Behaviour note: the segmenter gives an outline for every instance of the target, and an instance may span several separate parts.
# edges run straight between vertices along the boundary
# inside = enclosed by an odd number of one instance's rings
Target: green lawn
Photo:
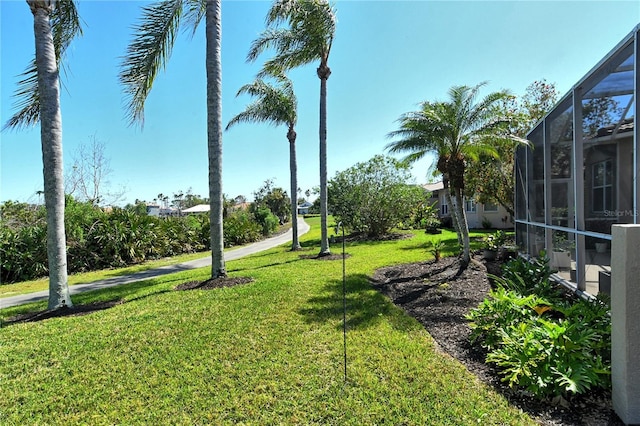
[[[342,344],[342,262],[303,259],[285,246],[227,264],[230,275],[254,277],[255,282],[241,286],[210,291],[172,291],[181,282],[206,279],[209,269],[183,272],[161,278],[74,296],[75,304],[123,298],[124,304],[85,316],[51,319],[36,323],[5,326],[0,331],[0,424],[341,424],[412,424],[419,425],[536,424],[499,395],[481,383],[454,359],[435,350],[432,339],[419,324],[370,287],[367,278],[378,266],[423,260],[428,256],[425,246],[430,237],[418,231],[413,239],[349,245],[346,264],[348,295],[348,383],[343,383]],[[301,238],[307,254],[315,254],[319,247],[319,219],[312,218],[312,231]],[[44,303],[0,310],[0,318],[44,307]],[[456,239],[454,233],[445,233],[440,238]],[[338,252],[341,245],[332,245],[332,251]]]

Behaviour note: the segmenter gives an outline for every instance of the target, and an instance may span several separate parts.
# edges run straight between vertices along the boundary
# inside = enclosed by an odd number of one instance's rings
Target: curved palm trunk
[[[295,142],[296,142],[296,133],[292,125],[290,126],[287,135],[289,143],[290,159],[290,179],[291,201],[292,229],[292,252],[301,249],[299,242],[297,204],[297,162]]]
[[[329,255],[330,251],[328,237],[328,226],[327,222],[328,210],[327,183],[327,146],[326,137],[327,133],[326,122],[326,84],[331,72],[329,67],[325,64],[321,64],[317,71],[317,73],[321,81],[320,100],[320,123],[319,136],[320,142],[319,146],[320,164],[320,203],[321,225],[321,249],[319,255],[322,256]]]
[[[40,0],[41,1],[30,0],[28,3],[34,16],[34,32],[36,48],[36,63],[38,75],[38,87],[40,98],[40,116],[43,163],[44,190],[47,221],[47,249],[49,272],[49,292],[48,309],[51,310],[66,306],[72,306],[68,288],[66,242],[64,219],[65,200],[63,174],[62,129],[59,93],[58,71],[50,22],[50,16],[55,6],[55,2]]]
[[[221,89],[222,85],[221,78],[221,0],[206,0],[206,64],[207,86],[207,124],[209,168],[210,225],[210,232],[212,256],[212,267],[211,272],[212,278],[226,277],[226,269],[224,257],[223,220],[222,164],[222,119],[221,112],[222,96]]]
[[[458,211],[458,215],[460,219],[459,226],[463,244],[462,245],[463,249],[462,258],[460,269],[461,271],[467,268],[470,262],[470,245],[468,225],[464,208],[463,203],[463,199],[462,192],[460,188],[453,188],[456,199],[457,200],[456,209]]]
[[[452,219],[452,223],[458,239],[458,244],[463,248],[463,243],[462,234],[460,228],[460,220],[458,214],[457,208],[454,207],[453,199],[451,195],[451,190],[447,184],[444,188],[445,193],[445,197],[447,201],[447,203],[451,208],[450,214]]]

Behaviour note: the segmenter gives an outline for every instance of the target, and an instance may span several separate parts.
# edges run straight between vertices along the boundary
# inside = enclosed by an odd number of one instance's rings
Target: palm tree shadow
[[[43,321],[47,319],[74,316],[81,316],[112,308],[119,305],[135,302],[159,295],[163,293],[171,292],[171,289],[159,289],[146,294],[136,295],[141,289],[153,287],[153,283],[148,280],[144,281],[138,281],[117,286],[104,288],[76,294],[72,296],[73,303],[73,307],[64,307],[54,310],[48,310],[46,309],[37,311],[29,310],[0,321],[0,327],[9,326],[22,323]]]
[[[390,321],[394,328],[404,331],[409,331],[419,327],[419,325],[406,316],[398,314],[397,310],[387,297],[383,295],[372,287],[369,277],[363,274],[347,275],[345,280],[346,292],[346,327],[351,330],[367,328],[375,325],[382,321]],[[343,280],[332,280],[327,282],[322,293],[308,300],[304,308],[300,309],[299,313],[310,323],[338,322],[336,329],[343,329],[342,321],[344,309],[343,298]]]
[[[228,272],[239,272],[244,271],[257,270],[278,266],[284,265],[297,262],[298,262],[304,259],[299,257],[294,259],[293,259],[282,262],[274,262],[258,266],[253,267],[237,268],[229,269]]]

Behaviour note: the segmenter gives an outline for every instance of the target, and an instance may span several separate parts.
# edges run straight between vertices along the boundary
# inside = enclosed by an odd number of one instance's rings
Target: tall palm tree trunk
[[[223,220],[222,164],[222,117],[221,113],[222,95],[221,90],[222,86],[221,53],[221,0],[206,0],[206,64],[207,86],[207,124],[209,168],[210,225],[210,232],[212,256],[212,267],[211,272],[212,278],[226,277],[226,269],[224,257]]]
[[[327,140],[326,105],[326,87],[327,81],[331,73],[330,68],[325,64],[321,64],[316,71],[321,81],[320,100],[320,117],[319,136],[320,142],[319,146],[320,164],[320,203],[321,225],[321,249],[319,255],[322,256],[329,255],[330,251],[328,237],[328,225],[327,221],[328,211],[327,176]]]
[[[463,199],[462,190],[459,188],[453,188],[456,200],[457,200],[456,209],[458,213],[459,220],[459,226],[463,244],[462,245],[463,249],[461,265],[460,270],[464,270],[469,265],[470,261],[470,244],[469,235],[468,224],[465,211],[463,204]]]
[[[40,115],[45,204],[47,216],[47,249],[49,272],[49,292],[48,309],[51,310],[65,306],[72,306],[68,288],[66,242],[64,219],[65,202],[63,173],[62,130],[57,62],[50,23],[50,16],[55,6],[55,1],[31,0],[28,3],[34,16],[34,30],[38,79],[38,87],[40,98]]]
[[[301,249],[299,242],[297,203],[297,190],[298,186],[297,181],[297,165],[296,148],[295,144],[297,135],[292,125],[288,130],[287,137],[289,142],[290,160],[290,179],[291,201],[292,231],[292,252]]]

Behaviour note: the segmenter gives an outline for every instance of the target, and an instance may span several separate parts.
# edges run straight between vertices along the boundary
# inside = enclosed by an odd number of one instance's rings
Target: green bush
[[[255,220],[260,227],[262,232],[262,236],[267,236],[277,230],[279,223],[278,218],[273,214],[269,208],[265,207],[257,207],[253,213]]]
[[[376,238],[389,232],[401,223],[409,223],[420,222],[423,217],[429,213],[425,204],[426,194],[422,187],[408,184],[412,179],[409,166],[393,158],[379,155],[374,157],[365,163],[360,163],[342,172],[337,173],[328,183],[328,207],[337,222],[342,222],[345,227],[356,232],[361,232],[372,238]]]
[[[599,327],[593,323],[582,323],[580,318],[569,317],[559,320],[547,320],[544,313],[531,320],[512,324],[499,329],[501,339],[498,347],[487,355],[487,362],[494,363],[499,367],[504,378],[511,386],[516,385],[524,388],[539,397],[552,396],[566,396],[570,394],[580,394],[594,388],[607,388],[610,384],[610,349],[609,326]],[[577,311],[589,310],[581,302]]]
[[[206,250],[210,248],[210,220],[208,215],[160,218],[142,214],[134,209],[114,208],[108,212],[87,202],[79,202],[67,195],[65,214],[65,229],[67,238],[68,268],[69,273],[130,265],[153,259]],[[7,283],[38,278],[48,275],[48,266],[46,236],[46,213],[43,206],[31,206],[23,203],[7,202],[0,206],[0,279],[2,283]],[[224,220],[224,241],[226,247],[252,242],[272,233],[278,228],[279,220],[265,204],[253,214],[245,210],[230,212]]]
[[[46,224],[40,223],[33,226],[27,226],[14,229],[8,226],[3,222],[0,226],[0,260],[1,264],[0,273],[0,280],[4,283],[26,280],[35,278],[48,274],[48,268],[46,230]]]
[[[488,352],[486,361],[497,365],[504,380],[511,386],[519,386],[539,397],[565,397],[570,394],[582,393],[595,388],[607,388],[610,384],[610,374],[611,328],[608,305],[601,300],[569,299],[549,281],[548,259],[540,259],[530,263],[521,258],[510,262],[503,268],[503,278],[496,278],[496,287],[482,303],[467,316],[472,330],[471,340],[482,345]]]
[[[549,259],[542,252],[542,256],[529,260],[519,257],[510,260],[502,266],[502,279],[493,277],[498,284],[508,288],[514,290],[523,295],[536,294],[543,297],[556,297],[558,293],[555,288],[556,287],[550,279],[551,273],[551,269],[549,265]]]
[[[232,213],[227,216],[224,221],[224,244],[228,247],[245,244],[260,239],[261,235],[261,226],[256,222],[248,211],[244,210],[240,210]]]

